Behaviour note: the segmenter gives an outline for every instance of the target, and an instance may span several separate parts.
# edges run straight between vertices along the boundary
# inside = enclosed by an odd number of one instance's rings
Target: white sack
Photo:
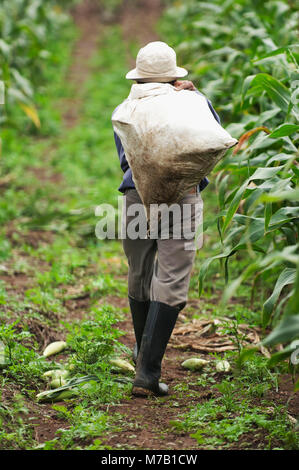
[[[186,90],[177,91],[171,84],[153,83],[145,84],[134,84],[128,97],[117,109],[112,117],[112,121],[114,130],[121,140],[127,160],[131,168],[134,182],[149,215],[149,206],[153,203],[165,203],[169,204],[177,202],[214,168],[216,164],[224,155],[227,150],[238,142],[233,138],[218,124],[210,110],[206,98],[200,94]]]

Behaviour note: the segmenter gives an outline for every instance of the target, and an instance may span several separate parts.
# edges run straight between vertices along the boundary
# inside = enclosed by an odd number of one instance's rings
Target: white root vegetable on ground
[[[56,378],[51,381],[50,383],[50,387],[53,389],[60,388],[58,387],[65,386],[67,384],[66,380],[61,377],[60,378]]]
[[[221,360],[216,362],[216,368],[217,372],[229,372],[231,369],[230,363],[229,362],[225,360]]]
[[[200,358],[191,358],[186,360],[180,365],[184,368],[187,369],[194,371],[200,371],[210,362]]]
[[[65,379],[69,376],[70,372],[68,370],[64,369],[53,369],[55,370],[50,370],[44,373],[43,376],[44,378],[57,379],[61,378]]]
[[[117,359],[112,359],[110,360],[110,364],[112,365],[121,372],[125,372],[123,373],[130,372],[135,372],[135,368],[127,361],[122,359],[115,358]]]
[[[67,345],[68,344],[64,341],[55,341],[57,342],[50,343],[45,349],[43,353],[44,358],[45,357],[48,357],[52,355],[57,354],[66,349]]]

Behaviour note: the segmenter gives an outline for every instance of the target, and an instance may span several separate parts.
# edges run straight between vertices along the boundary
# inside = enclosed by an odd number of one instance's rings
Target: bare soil
[[[67,108],[64,114],[64,121],[67,128],[71,128],[75,126],[78,120],[81,102],[79,97],[80,93],[80,88],[88,77],[90,72],[90,60],[98,45],[100,28],[102,23],[99,3],[92,0],[87,0],[79,4],[73,9],[72,14],[79,31],[79,38],[74,47],[72,64],[68,73],[67,80],[72,83],[75,91],[75,97],[70,99],[63,100],[62,106]]]
[[[121,23],[124,40],[128,42],[132,41],[139,44],[140,48],[144,46],[149,42],[159,40],[158,34],[155,29],[156,24],[161,15],[163,8],[161,0],[142,0],[137,2],[133,1],[126,1],[121,16]],[[135,61],[133,57],[129,58],[131,66],[135,66]]]
[[[196,440],[190,437],[190,433],[179,431],[171,424],[191,408],[197,405],[220,395],[218,391],[212,388],[201,387],[195,384],[197,373],[187,371],[180,366],[183,361],[195,355],[192,351],[179,351],[173,347],[173,341],[169,342],[162,364],[162,376],[161,380],[166,382],[170,388],[170,394],[163,399],[154,397],[144,398],[132,396],[131,400],[124,400],[118,405],[109,407],[110,413],[120,413],[125,416],[122,425],[122,431],[108,436],[102,440],[107,445],[114,449],[120,448],[129,449],[164,450],[193,450],[199,448]],[[290,376],[286,375],[281,377],[278,391],[270,391],[264,398],[273,402],[273,407],[279,404],[284,405],[289,402],[289,412],[291,417],[297,416],[299,408],[299,395],[293,393],[293,386]],[[245,444],[247,449],[253,449],[263,448],[267,437],[264,431],[256,433],[245,433],[238,442],[231,445],[229,449],[242,449]],[[119,339],[132,350],[135,342],[131,319],[127,318],[116,326],[121,330],[128,333]],[[128,307],[127,299],[120,299],[116,297],[109,297],[109,303],[116,306]],[[186,392],[175,388],[188,383],[188,392]],[[183,325],[184,310],[178,320],[178,326]],[[222,381],[223,375],[219,373],[214,376],[217,382]],[[210,356],[202,354],[201,357],[210,360]],[[260,400],[256,400],[256,406],[260,405]],[[279,447],[279,441],[275,444]]]

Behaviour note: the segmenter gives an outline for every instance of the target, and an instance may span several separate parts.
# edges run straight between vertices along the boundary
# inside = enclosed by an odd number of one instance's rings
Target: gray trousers
[[[156,239],[142,238],[131,239],[127,232],[137,215],[130,214],[133,204],[143,204],[136,189],[130,189],[125,192],[122,218],[123,244],[124,250],[128,260],[128,295],[138,301],[154,300],[162,302],[172,306],[177,306],[185,303],[187,299],[191,272],[197,249],[202,246],[202,240],[195,241],[194,233],[202,221],[203,209],[203,203],[200,193],[188,194],[179,202],[181,208],[189,206],[187,213],[178,220],[180,224],[186,226],[186,221],[191,227],[191,232],[185,236],[182,229],[182,237],[176,240],[175,225],[170,216],[169,237],[165,236],[160,231]],[[143,223],[146,223],[145,212]]]

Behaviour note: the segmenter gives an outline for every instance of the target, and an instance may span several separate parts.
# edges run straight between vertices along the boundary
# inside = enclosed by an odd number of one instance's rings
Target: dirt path
[[[79,38],[75,45],[73,53],[73,60],[68,74],[67,79],[73,85],[74,89],[79,91],[80,88],[87,79],[90,73],[90,66],[89,62],[97,47],[97,44],[99,40],[99,34],[102,23],[101,20],[101,13],[98,3],[91,0],[86,0],[78,5],[72,10],[72,15],[79,30]],[[71,128],[75,126],[78,120],[80,108],[80,98],[76,97],[71,99],[63,100],[63,106],[67,108],[63,116],[66,127]]]
[[[137,41],[142,48],[149,41],[160,40],[155,30],[155,26],[163,11],[162,0],[142,0],[137,2],[126,2],[121,16],[121,25],[122,27],[124,40],[130,40]]]
[[[145,449],[196,449],[197,445],[195,440],[189,437],[188,433],[177,434],[168,430],[169,421],[176,419],[178,414],[178,409],[183,410],[187,404],[191,404],[190,398],[169,396],[162,402],[158,402],[154,398],[146,400],[134,398],[130,401],[123,400],[119,405],[109,407],[111,414],[118,412],[127,417],[121,433],[113,434],[103,439],[106,445],[116,449],[120,445],[124,448]],[[76,24],[79,30],[79,37],[74,47],[72,64],[68,73],[68,80],[75,89],[83,85],[90,75],[90,59],[96,50],[99,38],[100,31],[103,26],[100,9],[90,0],[86,0],[74,9],[72,13]],[[123,37],[127,44],[131,41],[138,42],[141,46],[152,40],[158,39],[153,27],[162,12],[161,0],[145,0],[137,3],[126,2],[119,19],[122,29]],[[41,444],[46,441],[54,438],[58,428],[69,426],[62,420],[57,418],[50,405],[46,405],[44,409],[38,412],[35,406],[31,411],[35,417],[34,422],[36,426],[35,438]],[[164,378],[171,387],[181,383],[185,375],[184,371],[178,369],[177,364],[180,359],[176,350],[169,348],[163,365],[167,371]],[[66,128],[71,129],[78,123],[81,103],[80,97],[70,99],[63,99],[62,107],[66,109],[63,116]],[[89,298],[69,300],[65,305],[68,311],[67,318],[74,320],[75,318],[82,319],[84,315],[84,311],[88,310]],[[128,319],[118,324],[119,329],[129,332],[120,339],[128,346],[132,347],[134,343],[134,334],[131,320],[128,315]],[[119,308],[128,308],[127,298],[117,298],[104,297],[101,302],[112,304]],[[134,65],[135,61],[128,53],[128,68]],[[46,341],[57,339],[57,337],[47,336]],[[175,406],[168,406],[175,399]],[[47,416],[43,416],[46,410]]]
[[[123,39],[126,44],[128,68],[135,68],[135,57],[132,57],[130,50],[130,42],[138,43],[141,48],[149,42],[159,40],[158,35],[155,30],[155,26],[163,11],[162,0],[142,0],[136,3],[126,2],[120,18],[120,22],[122,29],[122,33]]]
[[[178,415],[178,410],[182,411],[187,405],[191,405],[196,400],[181,396],[171,395],[162,401],[154,398],[147,399],[132,397],[131,401],[123,401],[120,405],[110,408],[111,412],[118,412],[127,416],[126,425],[124,422],[122,432],[105,438],[105,444],[115,449],[120,444],[122,448],[147,449],[194,449],[198,447],[195,439],[190,438],[188,433],[177,434],[169,429],[169,422],[176,419]],[[151,41],[159,39],[154,27],[162,12],[162,2],[158,0],[144,0],[137,3],[126,2],[121,17],[122,36],[127,45],[131,41],[137,42],[141,47]],[[177,366],[183,358],[177,351],[169,346],[163,362],[163,368],[166,372],[163,376],[172,389],[186,379],[185,371]],[[130,316],[127,320],[118,324],[120,329],[129,332],[121,339],[128,347],[133,348],[135,339]],[[128,67],[135,67],[135,58],[128,54]],[[118,299],[109,298],[104,300],[119,307],[120,303]],[[122,307],[128,307],[127,299],[122,299],[121,303]],[[169,406],[175,401],[175,406]],[[182,355],[187,358],[188,354]]]
[[[171,421],[175,421],[180,415],[188,410],[190,406],[195,405],[207,397],[206,391],[200,391],[200,387],[195,385],[189,387],[188,394],[179,390],[175,392],[175,387],[182,386],[188,379],[188,375],[184,369],[180,367],[180,363],[193,354],[187,353],[181,354],[169,344],[163,362],[163,378],[170,387],[171,394],[163,399],[150,398],[146,399],[137,397],[132,397],[131,401],[124,401],[119,405],[114,407],[110,407],[110,412],[119,412],[127,417],[123,424],[122,432],[112,435],[105,439],[105,443],[113,448],[117,448],[120,443],[123,448],[163,450],[168,450],[197,449],[198,447],[196,440],[191,438],[188,432],[178,432],[170,426]],[[132,330],[131,321],[128,320],[119,324],[119,328],[129,333],[122,339],[126,345],[132,348],[134,343],[134,335]],[[192,397],[193,390],[195,393]],[[210,391],[208,396],[211,397]]]
[[[162,400],[135,398],[129,401],[124,400],[118,405],[109,407],[111,413],[118,412],[127,417],[121,433],[113,434],[103,439],[106,445],[116,448],[120,445],[124,448],[145,449],[197,449],[197,442],[190,437],[188,432],[179,434],[169,428],[169,422],[176,419],[181,412],[189,406],[198,402],[201,396],[187,397],[181,393],[177,393]],[[78,5],[73,12],[74,19],[80,31],[80,36],[75,46],[73,54],[74,59],[67,78],[75,88],[81,86],[88,77],[90,72],[89,60],[96,49],[100,31],[103,26],[99,9],[90,0],[86,0],[82,4]],[[128,45],[130,41],[138,42],[141,46],[152,40],[158,40],[154,27],[162,11],[161,0],[145,0],[137,3],[126,2],[121,14],[120,22],[124,39]],[[186,378],[186,372],[178,366],[182,360],[191,355],[187,353],[182,354],[170,346],[164,360],[163,367],[166,372],[163,376],[172,389],[183,382]],[[62,423],[56,419],[49,406],[47,410],[50,414],[51,419],[40,419],[36,438],[40,443],[55,437],[55,433]],[[63,116],[67,128],[73,128],[77,123],[81,105],[79,97],[71,100],[66,100],[63,104],[67,109]],[[129,332],[120,339],[132,349],[134,342],[134,334],[131,320],[129,315],[126,320],[118,324],[119,329]],[[80,300],[70,300],[66,306],[72,318],[82,318],[82,313],[88,304],[88,299],[84,299],[83,306]],[[101,301],[123,308],[128,308],[127,298],[104,297]],[[128,67],[133,66],[135,62],[134,58],[128,55]],[[198,387],[194,387],[194,391],[199,391]]]

